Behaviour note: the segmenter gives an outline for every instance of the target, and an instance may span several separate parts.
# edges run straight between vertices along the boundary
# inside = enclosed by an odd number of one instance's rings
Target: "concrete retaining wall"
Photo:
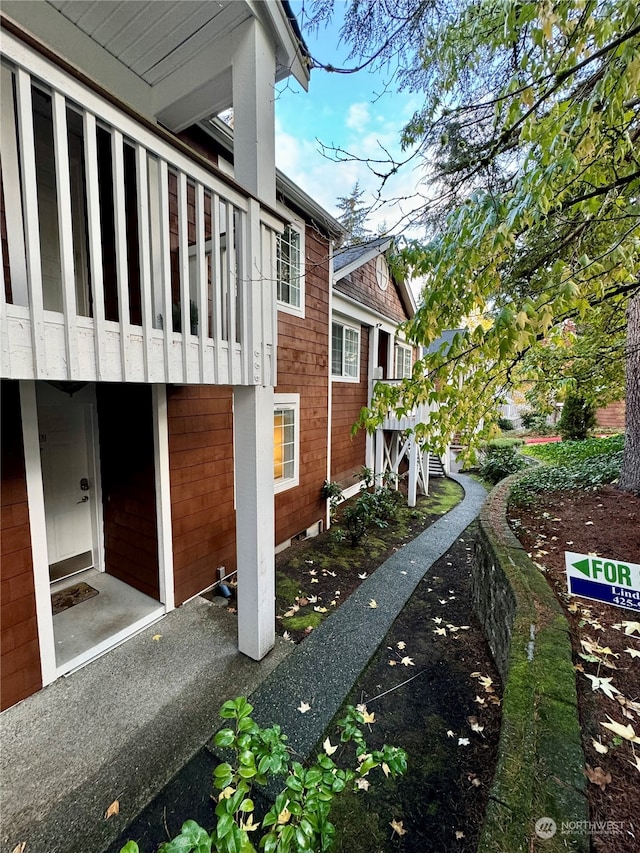
[[[499,758],[478,853],[521,853],[589,850],[589,835],[561,830],[563,823],[588,820],[584,762],[577,708],[577,698],[568,627],[561,607],[540,571],[535,567],[509,528],[506,519],[506,503],[510,487],[519,474],[498,484],[488,497],[480,516],[473,571],[473,592],[476,611],[483,625],[504,685]],[[536,821],[543,817],[553,818],[558,828],[552,838],[540,839],[535,832]]]

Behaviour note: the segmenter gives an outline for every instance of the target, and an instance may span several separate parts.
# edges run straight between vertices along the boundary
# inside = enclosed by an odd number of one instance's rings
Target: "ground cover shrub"
[[[511,500],[514,504],[524,506],[529,505],[534,501],[536,492],[594,488],[605,483],[614,482],[619,475],[624,449],[624,436],[617,435],[601,439],[594,438],[583,441],[566,441],[534,447],[527,447],[526,453],[548,463],[536,468],[519,480],[511,489]]]
[[[323,744],[324,750],[308,768],[294,759],[280,726],[261,728],[250,716],[253,709],[244,696],[223,703],[219,715],[230,723],[216,733],[214,740],[216,746],[229,752],[229,760],[218,765],[214,771],[216,825],[211,833],[192,820],[185,821],[178,836],[160,846],[159,853],[254,853],[259,849],[267,853],[322,853],[330,849],[336,831],[328,818],[334,798],[349,787],[357,790],[368,785],[357,785],[374,769],[380,767],[393,778],[406,772],[407,756],[403,749],[384,744],[380,750],[369,750],[362,730],[363,726],[374,722],[374,716],[363,707],[348,706],[342,719],[337,722],[340,744],[354,744],[354,767],[340,768],[332,757],[340,745],[332,745],[328,737]],[[282,780],[283,788],[271,806],[258,816],[252,793],[253,785],[263,786],[275,780]],[[119,853],[140,853],[137,843],[129,840]]]
[[[507,418],[501,416],[498,419],[497,425],[501,431],[513,431],[515,428],[513,421]]]
[[[487,449],[500,448],[521,447],[524,443],[524,439],[513,437],[502,437],[491,439],[484,444],[483,448],[486,452]]]
[[[505,477],[517,472],[527,466],[527,462],[516,454],[515,446],[493,446],[489,445],[485,450],[485,458],[479,468],[479,472],[482,478],[494,484],[497,483]]]

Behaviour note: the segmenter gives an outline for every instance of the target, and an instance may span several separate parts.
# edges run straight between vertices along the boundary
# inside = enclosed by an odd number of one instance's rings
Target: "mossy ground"
[[[383,561],[406,542],[411,540],[460,501],[463,493],[459,485],[452,480],[439,478],[431,480],[429,496],[419,496],[416,507],[408,508],[404,492],[398,492],[397,515],[383,528],[373,527],[359,544],[352,546],[348,538],[341,537],[341,517],[344,510],[355,498],[341,505],[331,529],[314,538],[300,542],[278,555],[276,562],[276,611],[281,633],[287,632],[292,639],[298,640],[315,627],[361,583],[362,577],[372,573]]]

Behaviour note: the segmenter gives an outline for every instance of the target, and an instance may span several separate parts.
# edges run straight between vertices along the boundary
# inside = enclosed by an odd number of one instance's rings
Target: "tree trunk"
[[[630,301],[627,316],[626,369],[626,432],[623,462],[618,486],[625,491],[640,493],[640,291]]]

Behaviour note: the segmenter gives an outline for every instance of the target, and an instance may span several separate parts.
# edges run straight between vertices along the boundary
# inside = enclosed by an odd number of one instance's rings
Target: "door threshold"
[[[147,614],[143,617],[95,646],[67,661],[62,665],[56,668],[56,678],[69,675],[105,654],[142,631],[165,616],[165,609],[163,605],[159,605],[157,609]]]

